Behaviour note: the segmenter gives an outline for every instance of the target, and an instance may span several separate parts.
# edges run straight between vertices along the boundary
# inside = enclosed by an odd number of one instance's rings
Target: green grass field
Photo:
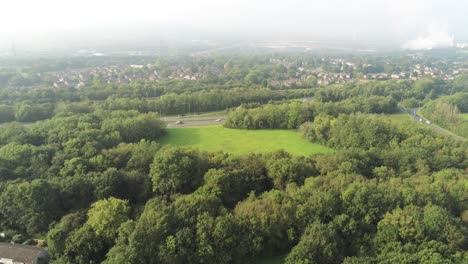
[[[460,114],[462,120],[467,121],[468,121],[468,113],[464,113]]]
[[[234,154],[261,153],[265,153],[283,149],[294,155],[302,155],[307,156],[314,153],[331,153],[333,150],[323,145],[311,143],[300,137],[296,131],[288,130],[246,130],[230,129],[219,126],[207,126],[205,127],[179,128],[168,129],[168,134],[160,140],[162,144],[168,144],[178,146],[192,146],[204,150],[213,152],[218,151],[228,152]]]
[[[399,113],[383,115],[384,117],[390,119],[388,120],[397,121],[410,121],[412,120],[412,116],[405,112],[399,112]]]

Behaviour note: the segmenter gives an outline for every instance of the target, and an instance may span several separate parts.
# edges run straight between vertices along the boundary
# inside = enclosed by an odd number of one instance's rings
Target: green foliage
[[[15,113],[15,120],[19,122],[30,122],[34,121],[43,120],[51,117],[52,116],[53,106],[49,104],[39,105],[35,105],[24,104],[17,106]]]
[[[88,217],[87,224],[92,228],[96,235],[102,237],[107,240],[112,241],[116,238],[118,230],[121,224],[127,221],[129,215],[130,209],[127,202],[116,198],[111,197],[111,198],[103,200],[98,201],[92,204],[88,212]]]
[[[25,182],[19,181],[8,185],[2,192],[0,196],[1,218],[0,224],[5,228],[6,227],[23,230],[31,234],[34,233],[47,231],[48,224],[57,219],[63,214],[63,209],[61,208],[60,199],[56,189],[44,180],[35,180],[31,182]]]
[[[186,148],[186,149],[170,147],[164,147],[155,155],[154,160],[151,166],[151,172],[150,172],[153,183],[153,191],[159,194],[190,193],[200,186],[205,172],[208,168],[208,162],[204,156],[199,152],[193,149]]]
[[[356,147],[365,149],[382,147],[390,142],[400,142],[402,136],[398,126],[374,116],[354,115],[340,115],[337,119],[336,118],[330,131],[331,137],[329,140],[330,145],[343,148],[350,147]]]
[[[176,220],[172,213],[173,209],[160,199],[154,198],[147,202],[143,211],[139,217],[134,229],[134,230],[128,239],[127,251],[131,254],[125,255],[130,263],[160,263],[158,256],[160,245],[166,241],[166,237],[168,237],[176,224]]]
[[[414,98],[408,98],[404,100],[401,103],[402,106],[406,108],[415,108],[419,107],[420,103],[419,101]]]
[[[441,97],[441,100],[444,101],[449,104],[454,105],[463,113],[467,113],[468,111],[468,93],[464,92],[466,93],[456,93],[453,95],[445,97]]]
[[[235,110],[230,112],[224,125],[225,127],[243,129],[296,129],[306,122],[312,122],[317,115],[328,115],[337,116],[341,113],[345,114],[349,114],[357,112],[368,113],[394,113],[398,111],[397,105],[395,100],[389,96],[388,97],[376,96],[366,97],[361,96],[354,97],[337,102],[315,102],[308,104],[304,104],[296,102],[292,103],[276,104],[268,104],[257,108],[247,109],[243,107],[239,107]]]
[[[294,183],[301,185],[303,184],[305,179],[318,174],[315,169],[311,161],[303,157],[292,157],[288,154],[284,154],[278,153],[279,155],[283,155],[286,157],[272,159],[267,166],[267,171],[268,175],[272,180],[275,187],[279,189],[284,189],[287,184]],[[275,155],[276,153],[272,154]]]
[[[92,263],[99,263],[103,260],[106,250],[103,240],[99,238],[89,225],[83,225],[82,227],[77,229],[72,232],[65,242],[65,247],[64,252],[62,256],[63,260],[67,263],[75,263],[79,264]]]
[[[234,212],[247,227],[249,231],[246,235],[246,239],[250,249],[250,254],[259,255],[271,255],[279,252],[283,252],[291,246],[293,242],[297,241],[297,235],[294,226],[294,217],[296,206],[289,195],[277,190],[264,193],[258,198],[251,194],[248,199],[240,203],[235,207]]]
[[[330,263],[339,263],[343,258],[342,242],[337,233],[332,226],[323,224],[318,222],[315,222],[306,229],[299,242],[292,250],[291,252],[287,257],[285,263],[289,264],[298,263],[304,264],[323,263],[325,264]]]
[[[121,113],[119,112],[114,114],[113,118],[107,119],[102,123],[102,129],[107,132],[116,131],[121,135],[123,141],[128,142],[137,142],[141,140],[141,139],[154,140],[165,134],[164,133],[164,128],[165,126],[162,121],[160,121],[157,115],[153,113],[151,114],[140,114],[140,116],[137,112],[133,112]]]
[[[54,226],[48,233],[47,235],[48,251],[52,258],[58,258],[64,254],[65,248],[65,242],[68,237],[72,231],[79,228],[83,224],[84,220],[83,214],[77,213],[73,213],[66,215],[61,219],[59,223]]]
[[[10,166],[16,168],[11,172],[17,177],[26,178],[32,173],[31,170],[32,165],[31,163],[33,151],[35,148],[34,146],[27,144],[24,145],[16,143],[10,143],[1,147],[0,148],[0,159],[1,159],[10,164]]]
[[[15,119],[15,111],[14,107],[7,105],[0,105],[0,123],[4,123],[14,121]]]
[[[0,69],[0,84],[15,86],[0,90],[0,122],[44,120],[29,124],[11,123],[2,125],[0,132],[0,228],[7,238],[42,237],[47,232],[48,249],[54,263],[248,263],[261,258],[288,254],[287,263],[461,263],[467,262],[467,143],[444,137],[429,129],[398,117],[385,115],[397,111],[397,100],[409,107],[424,102],[424,110],[460,125],[460,114],[466,109],[466,75],[461,75],[451,82],[432,79],[415,80],[353,82],[315,88],[317,80],[306,68],[309,64],[329,71],[357,76],[368,73],[410,71],[410,64],[396,59],[357,58],[356,68],[342,62],[333,64],[329,58],[299,58],[276,54],[263,57],[210,57],[171,59],[159,59],[152,69],[130,69],[125,74],[138,76],[147,70],[166,78],[175,74],[174,63],[182,62],[190,71],[208,77],[193,81],[170,80],[107,84],[99,76],[79,89],[57,88],[21,88],[43,81],[33,71],[18,74]],[[215,127],[171,129],[165,138],[165,126],[158,116],[229,108],[239,107],[230,111],[226,126],[243,129],[282,128],[290,131],[272,130],[247,131]],[[33,67],[48,71],[56,69],[86,67],[89,62],[72,59],[69,66],[39,64]],[[295,101],[279,103],[275,101],[315,95],[314,100],[306,104]],[[225,152],[210,153],[160,144],[199,147],[204,150]],[[298,129],[304,140],[290,129]]]
[[[21,234],[17,234],[13,236],[11,240],[12,242],[16,244],[20,244],[24,242],[25,240],[25,239],[24,235]]]
[[[311,142],[316,142],[324,144],[331,138],[330,129],[331,131],[331,123],[332,117],[325,115],[320,115],[316,117],[315,122],[304,122],[299,129],[299,134],[304,138]]]
[[[439,101],[432,104],[427,104],[426,103],[424,112],[427,113],[431,113],[430,116],[436,118],[432,119],[436,122],[441,123],[457,123],[460,121],[459,118],[460,112],[457,106],[440,101]]]
[[[248,110],[242,107],[238,107],[235,111],[231,111],[228,116],[224,126],[228,128],[253,129],[292,129],[296,128],[301,124],[307,121],[313,120],[313,110],[308,106],[297,103],[291,103],[289,104],[282,104],[280,105],[268,104],[259,108],[250,109]]]
[[[122,224],[119,229],[118,233],[118,237],[115,242],[115,245],[110,249],[106,255],[106,260],[101,263],[109,264],[126,263],[131,264],[134,257],[132,250],[132,248],[128,246],[130,237],[135,228],[135,223],[133,220],[129,220]]]
[[[446,210],[438,206],[433,206],[429,205],[423,208],[413,206],[409,206],[402,209],[398,208],[388,214],[378,223],[378,231],[376,236],[377,242],[380,247],[393,242],[411,243],[419,245],[426,241],[438,241],[448,246],[453,249],[460,249],[465,242],[466,227],[463,227],[457,219],[450,216]]]

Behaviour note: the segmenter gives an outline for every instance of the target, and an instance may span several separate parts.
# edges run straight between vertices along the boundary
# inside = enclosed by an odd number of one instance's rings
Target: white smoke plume
[[[426,33],[417,37],[417,38],[404,43],[402,47],[405,49],[416,50],[430,50],[434,48],[438,48],[453,47],[454,45],[454,36],[449,34],[446,30],[441,27],[435,26],[431,25],[433,26],[429,26]]]

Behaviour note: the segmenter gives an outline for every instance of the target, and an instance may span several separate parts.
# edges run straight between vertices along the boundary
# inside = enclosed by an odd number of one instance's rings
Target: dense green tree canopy
[[[71,58],[44,63],[39,61],[20,74],[1,68],[8,62],[0,61],[0,232],[7,234],[2,240],[20,243],[27,238],[45,237],[52,263],[254,263],[256,259],[287,254],[286,263],[465,263],[468,259],[467,141],[438,133],[427,126],[386,116],[402,109],[423,106],[418,114],[457,133],[463,132],[463,115],[466,111],[466,73],[451,80],[420,78],[416,80],[370,80],[373,73],[392,74],[410,70],[412,65],[408,60],[424,65],[423,59],[392,57],[353,56],[355,67],[329,57],[289,56],[275,54],[262,56],[196,56],[176,59],[147,57],[88,59]],[[304,139],[333,148],[333,152],[305,157],[295,156],[283,151],[239,155],[203,152],[193,148],[160,145],[167,130],[161,116],[228,109],[225,126],[232,129],[296,129]],[[79,88],[51,87],[53,81],[36,74],[99,65],[107,66],[122,62],[145,63],[143,67],[128,67],[111,78],[122,79],[127,75],[137,79],[127,82],[107,82],[103,76],[96,75]],[[353,81],[323,85],[322,71],[350,76]],[[171,79],[181,68],[201,77],[194,80]],[[145,73],[157,75],[159,80],[141,80]]]

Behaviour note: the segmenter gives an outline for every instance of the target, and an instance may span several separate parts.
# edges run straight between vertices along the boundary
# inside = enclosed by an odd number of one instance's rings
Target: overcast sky
[[[468,0],[307,0],[166,0],[162,1],[156,0],[39,0],[0,1],[0,41],[7,42],[27,39],[33,41],[38,36],[50,36],[50,32],[73,32],[83,30],[90,32],[96,27],[117,27],[130,23],[146,23],[166,25],[175,25],[188,30],[196,29],[214,33],[218,32],[238,34],[276,36],[280,39],[290,36],[302,37],[307,40],[333,37],[354,40],[362,39],[380,41],[390,41],[406,47],[442,46],[468,41],[468,17],[466,13],[468,6]]]

